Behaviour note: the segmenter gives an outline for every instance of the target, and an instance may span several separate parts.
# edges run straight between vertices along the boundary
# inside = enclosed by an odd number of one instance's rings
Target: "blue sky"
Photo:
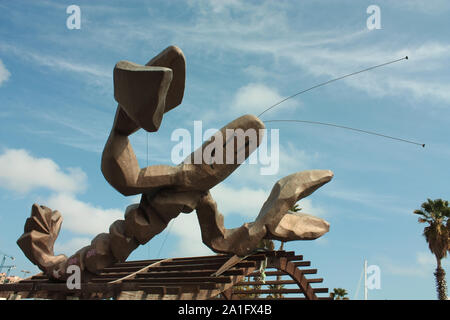
[[[289,242],[285,249],[294,250],[313,263],[327,288],[344,287],[354,298],[364,259],[381,268],[381,289],[369,291],[369,297],[375,299],[435,299],[434,276],[435,262],[422,235],[423,228],[412,213],[427,198],[449,198],[450,125],[450,61],[449,22],[450,4],[446,0],[424,1],[240,1],[0,1],[0,201],[0,250],[16,257],[16,275],[23,269],[38,271],[24,256],[16,244],[34,202],[62,212],[64,223],[54,251],[69,255],[88,243],[98,233],[107,231],[110,223],[122,217],[126,206],[137,201],[136,197],[124,197],[109,186],[100,171],[100,156],[110,130],[117,104],[113,97],[112,72],[116,61],[127,60],[143,64],[169,45],[176,45],[183,50],[187,61],[186,87],[183,104],[165,115],[160,131],[148,135],[141,130],[130,138],[142,167],[147,164],[147,138],[149,164],[170,164],[171,132],[178,127],[193,131],[193,120],[202,120],[204,128],[218,128],[244,114],[256,114],[285,97],[324,81],[374,65],[409,56],[407,60],[343,80],[301,95],[264,114],[261,120],[292,119],[327,122],[368,130],[425,143],[427,148],[345,130],[304,124],[268,123],[267,129],[280,129],[280,171],[274,176],[261,176],[256,165],[243,165],[226,180],[211,191],[229,228],[254,220],[276,180],[293,172],[311,169],[331,169],[336,175],[331,182],[299,203],[304,211],[324,218],[331,223],[331,231],[317,241]],[[129,259],[210,254],[201,241],[195,213],[178,217],[169,229],[135,251]],[[381,29],[369,31],[366,26],[367,6],[377,4],[381,10]],[[81,7],[81,30],[68,30],[66,8],[72,3]],[[444,265],[450,273],[448,258]]]

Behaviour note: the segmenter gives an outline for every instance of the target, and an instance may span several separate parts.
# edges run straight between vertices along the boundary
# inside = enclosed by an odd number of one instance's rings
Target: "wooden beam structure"
[[[58,299],[112,299],[135,300],[190,300],[223,299],[229,300],[242,299],[296,299],[305,300],[328,299],[328,296],[319,297],[318,294],[328,293],[328,288],[314,288],[310,285],[323,282],[322,278],[307,278],[306,275],[317,273],[317,269],[304,269],[312,264],[308,261],[303,261],[303,256],[297,255],[293,252],[279,251],[268,251],[250,255],[218,276],[212,275],[232,257],[226,254],[197,257],[191,257],[134,261],[117,263],[110,267],[104,269],[86,283],[82,283],[80,289],[69,289],[65,283],[52,281],[42,273],[16,283],[0,285],[0,297],[15,298],[19,296],[23,298]],[[265,265],[266,269],[261,268]]]

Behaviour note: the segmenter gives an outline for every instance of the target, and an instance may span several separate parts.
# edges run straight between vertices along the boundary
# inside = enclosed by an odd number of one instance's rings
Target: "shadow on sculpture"
[[[102,155],[101,169],[105,179],[118,191],[125,196],[141,194],[140,203],[129,206],[126,210],[124,220],[117,220],[109,227],[109,233],[98,234],[88,246],[81,249],[69,258],[63,255],[54,256],[53,246],[62,224],[61,213],[36,204],[32,206],[31,217],[27,219],[24,232],[17,242],[29,260],[40,268],[46,275],[55,280],[65,280],[69,274],[65,271],[72,265],[77,265],[82,272],[82,280],[86,281],[106,267],[118,262],[125,261],[132,251],[164,230],[170,221],[181,213],[196,211],[204,244],[214,251],[220,253],[232,253],[242,257],[254,251],[262,239],[272,239],[286,241],[316,239],[329,231],[329,225],[325,220],[303,213],[295,213],[288,210],[299,200],[308,196],[332,179],[333,173],[328,170],[313,170],[294,173],[277,181],[255,220],[238,228],[228,229],[224,228],[224,220],[209,190],[225,179],[240,165],[239,156],[246,158],[261,144],[264,123],[253,115],[245,115],[236,119],[221,129],[209,140],[177,166],[157,165],[140,168],[128,136],[142,128],[149,132],[157,132],[164,114],[181,104],[184,93],[185,79],[185,57],[179,48],[170,46],[144,66],[122,60],[114,67],[114,96],[118,104],[113,125]],[[256,144],[247,142],[240,147],[237,137],[232,136],[232,153],[226,151],[230,149],[229,138],[222,146],[215,137],[227,135],[227,129],[253,129],[257,134]],[[192,163],[197,154],[212,149],[223,161]]]

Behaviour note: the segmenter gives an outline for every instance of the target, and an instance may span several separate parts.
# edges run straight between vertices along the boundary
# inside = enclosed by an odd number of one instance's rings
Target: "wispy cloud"
[[[450,10],[450,3],[445,0],[436,0],[432,2],[425,0],[409,0],[407,1],[395,1],[389,2],[389,4],[399,8],[418,12],[432,15],[439,14],[444,14]]]
[[[34,65],[37,65],[41,67],[48,68],[53,70],[77,75],[84,79],[89,78],[92,83],[102,83],[109,86],[112,80],[112,68],[106,68],[97,64],[91,64],[84,62],[70,60],[60,56],[44,54],[31,49],[26,49],[19,46],[5,43],[0,43],[0,51],[12,54],[17,58],[25,60]]]
[[[431,253],[427,252],[416,252],[415,258],[413,262],[408,264],[399,261],[399,260],[388,257],[380,257],[378,258],[380,265],[381,271],[393,275],[397,276],[410,277],[428,277],[433,274],[436,267],[436,259]],[[444,268],[448,267],[448,263],[446,260],[442,260]]]
[[[7,69],[3,63],[3,62],[0,58],[0,86],[9,79],[9,78],[11,74]]]
[[[380,209],[379,213],[386,213],[390,214],[393,213],[404,214],[408,213],[408,205],[400,205],[406,202],[397,196],[382,194],[368,190],[357,190],[335,185],[333,185],[322,192],[325,196],[362,206],[371,208]],[[380,218],[379,214],[376,218]]]
[[[421,100],[430,99],[434,101],[450,102],[450,79],[435,79],[435,71],[449,68],[450,44],[442,42],[409,43],[405,44],[394,37],[386,38],[381,45],[378,40],[374,44],[369,41],[373,36],[367,29],[353,30],[317,30],[299,31],[290,25],[285,4],[265,2],[257,6],[247,2],[233,2],[227,5],[217,7],[202,1],[191,1],[191,5],[200,9],[195,23],[188,25],[170,25],[164,27],[188,47],[206,43],[209,51],[226,52],[233,52],[250,55],[254,57],[271,56],[274,62],[273,67],[267,66],[273,73],[279,65],[291,65],[296,69],[315,77],[326,80],[381,63],[407,56],[411,59],[402,65],[392,66],[385,72],[371,72],[344,81],[348,85],[372,95],[406,96]],[[426,7],[425,2],[414,1],[414,8]]]

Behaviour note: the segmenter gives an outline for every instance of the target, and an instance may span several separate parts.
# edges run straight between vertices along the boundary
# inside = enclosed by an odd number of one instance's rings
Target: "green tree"
[[[437,293],[439,300],[447,300],[447,287],[445,277],[445,273],[441,262],[447,255],[447,253],[450,249],[450,208],[447,201],[440,199],[432,200],[427,198],[427,202],[422,203],[421,208],[413,212],[421,217],[417,218],[419,223],[426,223],[427,225],[424,229],[423,234],[428,244],[430,251],[436,256],[437,267],[435,273]]]
[[[330,297],[334,300],[347,300],[350,298],[346,297],[348,294],[346,290],[342,288],[335,288],[334,287],[333,292],[330,293]]]
[[[256,282],[263,281],[265,275],[262,274],[245,278],[247,279],[235,288],[240,291],[244,291],[259,290],[262,286],[259,284],[246,284],[254,281]],[[275,247],[273,240],[266,239],[262,239],[258,244],[258,249],[263,249],[269,251],[273,251]],[[236,294],[233,296],[242,299],[246,299],[259,298],[261,294]],[[262,268],[261,272],[265,272],[265,268]]]

